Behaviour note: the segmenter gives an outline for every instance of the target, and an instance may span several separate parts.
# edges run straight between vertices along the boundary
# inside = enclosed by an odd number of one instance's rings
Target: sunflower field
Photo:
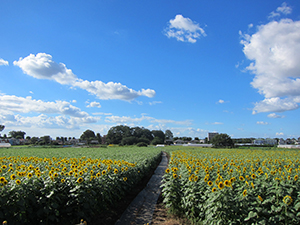
[[[67,149],[26,149],[16,150],[12,149],[6,150],[2,149],[0,153],[0,221],[7,220],[10,225],[17,224],[74,224],[84,217],[87,220],[104,212],[119,201],[144,177],[157,165],[161,158],[161,153],[159,149],[151,148],[138,148],[114,147],[116,148],[98,149],[77,149],[73,148]]]
[[[294,150],[238,150],[234,149],[230,150],[207,149],[205,150],[199,150],[171,151],[170,162],[163,178],[162,192],[167,208],[174,213],[183,214],[195,224],[300,224],[300,186],[299,182],[300,162],[300,151]]]

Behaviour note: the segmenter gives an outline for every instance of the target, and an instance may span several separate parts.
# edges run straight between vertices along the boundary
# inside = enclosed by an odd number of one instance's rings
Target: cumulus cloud
[[[204,29],[200,27],[197,23],[192,21],[190,18],[186,18],[179,14],[174,17],[176,18],[170,20],[167,28],[165,28],[164,33],[168,38],[175,38],[179,41],[186,42],[194,43],[202,36],[206,36]]]
[[[213,122],[212,125],[223,125],[223,122]]]
[[[276,17],[283,15],[281,14],[285,15],[290,14],[292,12],[292,8],[288,6],[286,2],[283,2],[281,6],[277,8],[275,12],[273,11],[270,13],[269,18],[272,19]]]
[[[152,101],[154,102],[149,102],[149,105],[153,105],[160,104],[163,102],[161,101]]]
[[[18,114],[16,115],[0,115],[0,121],[2,122],[4,121],[6,126],[9,127],[21,127],[42,128],[48,128],[55,129],[53,128],[68,129],[79,129],[82,124],[87,123],[94,123],[97,121],[95,117],[88,116],[83,118],[69,117],[65,115],[54,116],[50,116],[43,114],[36,116],[26,117],[28,116],[22,116]]]
[[[149,121],[150,123],[169,124],[186,125],[190,125],[191,123],[191,121],[190,120],[180,121],[170,120],[162,119],[158,119],[148,116],[142,115],[142,116],[138,118],[137,117],[131,118],[133,117],[123,116],[108,116],[105,118],[105,122],[112,123],[118,123],[116,124],[125,123],[131,123],[138,124],[143,121]]]
[[[243,39],[241,42],[244,46],[243,51],[246,57],[252,61],[246,69],[256,75],[251,83],[254,88],[258,89],[258,92],[266,98],[262,102],[256,103],[253,112],[254,114],[260,112],[281,112],[289,110],[293,110],[299,108],[300,90],[300,64],[298,59],[300,58],[300,21],[294,21],[290,19],[283,19],[279,21],[272,21],[264,25],[259,26],[257,32],[252,35],[242,34]],[[287,12],[282,7],[280,12]]]
[[[282,112],[290,110],[294,110],[300,107],[299,106],[299,105],[290,98],[281,99],[278,97],[274,97],[276,98],[267,98],[261,101],[262,102],[255,103],[255,107],[253,109],[252,114],[255,114],[263,112]]]
[[[256,124],[263,125],[268,125],[269,123],[268,122],[258,121],[257,120]]]
[[[13,95],[0,95],[0,111],[2,114],[21,113],[30,113],[30,112],[50,114],[61,114],[70,116],[74,117],[83,118],[89,116],[87,112],[83,112],[78,108],[65,101],[45,102],[41,100],[36,100],[29,96],[25,98],[24,97],[20,97]]]
[[[276,136],[283,136],[285,134],[282,132],[276,132]]]
[[[3,66],[8,66],[9,64],[9,62],[1,58],[0,59],[0,66],[5,65]]]
[[[88,109],[90,107],[94,107],[101,108],[101,106],[99,102],[93,101],[95,102],[91,102],[88,106],[87,104]]]
[[[283,118],[286,116],[282,115],[279,115],[275,113],[272,113],[267,116],[270,118]]]
[[[24,73],[35,78],[40,79],[46,79],[53,80],[61,84],[65,85],[69,85],[74,88],[78,87],[85,90],[101,99],[118,99],[123,100],[130,101],[140,96],[145,96],[150,98],[155,96],[155,91],[151,89],[143,89],[139,91],[136,91],[123,85],[119,83],[110,82],[106,83],[97,80],[93,81],[84,80],[79,78],[74,74],[73,74],[72,70],[67,68],[65,64],[61,63],[57,63],[52,60],[52,56],[48,54],[44,53],[38,53],[37,55],[31,54],[25,58],[21,58],[17,61],[14,61],[14,65],[20,67]]]

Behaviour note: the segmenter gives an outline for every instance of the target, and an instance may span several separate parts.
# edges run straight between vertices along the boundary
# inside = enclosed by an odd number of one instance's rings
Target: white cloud
[[[268,122],[258,121],[257,120],[256,124],[263,125],[268,125],[269,123]]]
[[[212,125],[223,125],[223,122],[213,122]]]
[[[278,22],[276,21],[272,21],[264,25],[259,26],[257,32],[252,35],[242,35],[244,39],[240,42],[244,45],[243,52],[247,58],[253,61],[246,69],[255,74],[255,76],[251,84],[261,94],[266,98],[262,102],[256,103],[254,111],[259,112],[281,112],[283,111],[297,109],[300,97],[300,64],[298,59],[300,58],[300,21],[295,21],[288,19],[283,19]]]
[[[170,20],[167,28],[164,30],[164,34],[169,38],[175,38],[179,41],[186,42],[194,43],[202,36],[206,36],[204,29],[200,27],[197,23],[193,22],[190,18],[186,18],[181,15],[176,15],[175,18]]]
[[[0,95],[0,112],[5,114],[14,113],[24,113],[37,112],[35,113],[58,114],[69,115],[69,116],[82,118],[88,116],[88,113],[82,111],[78,108],[65,101],[45,102],[41,100],[36,100],[29,96],[25,98],[24,97],[20,97],[13,95]]]
[[[0,66],[5,65],[3,66],[8,66],[9,64],[9,62],[1,58],[0,59]]]
[[[52,56],[48,54],[44,53],[38,53],[37,55],[31,54],[25,58],[21,58],[17,61],[14,61],[14,65],[19,66],[25,74],[29,75],[38,79],[46,79],[53,80],[61,84],[65,85],[69,85],[74,88],[78,87],[87,91],[92,94],[96,95],[100,99],[118,99],[123,100],[130,101],[140,96],[145,96],[150,98],[155,96],[155,91],[151,89],[143,89],[139,91],[136,91],[125,86],[120,83],[116,83],[112,82],[105,83],[101,81],[90,81],[79,79],[71,70],[67,68],[65,64],[61,63],[57,63],[52,60]]]
[[[267,116],[270,118],[283,118],[286,116],[282,115],[279,115],[275,113],[272,113]]]
[[[112,113],[96,112],[91,114],[95,115],[112,115]]]
[[[163,119],[158,119],[151,117],[143,115],[142,116],[138,118],[136,117],[133,118],[128,116],[108,116],[105,118],[105,122],[112,123],[118,123],[116,124],[125,123],[131,123],[138,124],[142,122],[143,121],[149,121],[150,123],[161,124],[169,124],[186,125],[190,125],[191,123],[191,121],[190,120],[180,121],[171,120]]]
[[[283,136],[285,134],[282,132],[276,132],[276,136]]]
[[[161,101],[152,101],[154,102],[149,102],[149,105],[153,105],[160,104],[163,102]]]
[[[0,115],[0,121],[5,123],[6,127],[14,127],[45,128],[52,129],[56,128],[63,129],[78,129],[84,124],[89,123],[93,123],[97,122],[97,118],[89,116],[87,117],[82,118],[70,117],[64,115],[56,116],[50,116],[43,114],[41,114],[37,116],[28,117],[17,114],[18,115]]]
[[[87,107],[94,107],[101,108],[101,106],[99,102],[93,101],[95,102],[91,102],[88,106],[87,104]]]
[[[299,108],[299,106],[294,100],[290,98],[280,99],[279,97],[276,97],[272,98],[267,98],[260,102],[256,103],[255,102],[255,106],[253,109],[252,114],[254,114],[264,112],[282,112],[290,110],[294,110],[298,108]]]
[[[222,104],[226,101],[223,100],[221,99],[216,103]]]
[[[270,19],[274,19],[272,18],[277,17],[283,14],[286,15],[291,14],[292,12],[292,8],[286,5],[288,4],[285,2],[283,2],[281,6],[276,9],[276,12],[272,11],[269,16]]]

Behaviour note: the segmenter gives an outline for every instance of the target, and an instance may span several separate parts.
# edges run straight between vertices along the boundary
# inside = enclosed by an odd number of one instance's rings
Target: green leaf
[[[248,214],[248,215],[247,219],[246,217],[244,221],[247,221],[251,219],[252,218],[257,216],[257,213],[252,211],[251,210]]]

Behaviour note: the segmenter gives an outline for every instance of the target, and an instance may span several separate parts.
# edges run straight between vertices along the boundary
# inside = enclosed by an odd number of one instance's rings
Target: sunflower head
[[[286,205],[290,205],[292,203],[293,199],[292,200],[291,196],[287,196],[289,195],[285,196],[283,199],[283,201]]]
[[[232,183],[228,180],[225,180],[224,183],[225,186],[229,187],[231,184]]]
[[[243,193],[244,198],[247,194],[247,190],[244,190]]]
[[[219,182],[218,187],[219,189],[223,189],[225,186],[223,182],[221,182],[223,181]]]

